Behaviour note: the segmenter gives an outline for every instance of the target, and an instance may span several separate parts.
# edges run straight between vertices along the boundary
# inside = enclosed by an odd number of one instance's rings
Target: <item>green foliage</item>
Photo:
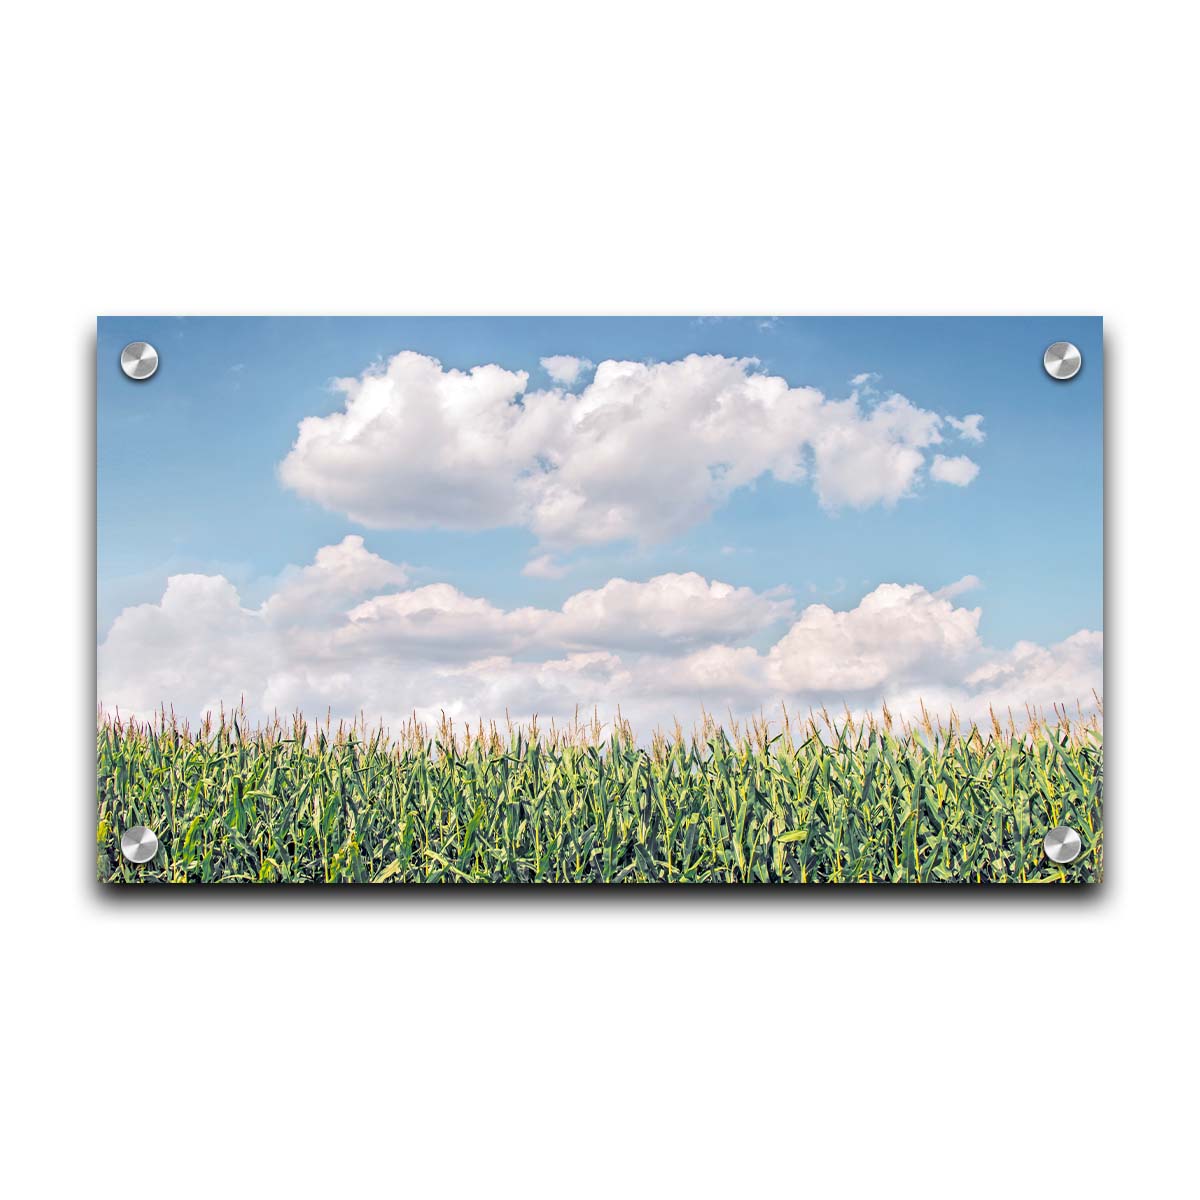
[[[598,729],[541,735],[536,729],[488,730],[458,738],[447,725],[433,738],[414,723],[396,739],[360,728],[311,729],[301,720],[251,731],[235,717],[192,733],[170,721],[146,726],[102,719],[97,742],[97,860],[100,879],[117,882],[231,882],[912,883],[1095,882],[1101,878],[1102,737],[1097,723],[1033,724],[1029,729],[905,727],[806,722],[798,737],[757,724],[746,734],[712,725],[693,738],[656,736],[649,748],[638,745],[625,725],[602,741]],[[1083,837],[1082,856],[1064,868],[1047,861],[1040,845],[1047,829],[1071,824]],[[120,855],[120,832],[135,824],[148,825],[160,838],[159,856],[144,866],[132,866]]]

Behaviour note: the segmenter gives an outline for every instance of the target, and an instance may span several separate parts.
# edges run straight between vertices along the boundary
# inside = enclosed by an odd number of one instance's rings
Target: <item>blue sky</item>
[[[98,598],[100,638],[123,607],[159,601],[169,574],[222,574],[238,587],[244,604],[261,603],[284,567],[309,563],[317,549],[357,532],[378,556],[413,565],[416,581],[444,581],[502,607],[558,607],[567,596],[619,576],[639,580],[670,571],[691,571],[757,590],[788,586],[799,602],[850,608],[882,581],[917,582],[933,590],[970,573],[980,578],[981,634],[989,644],[1007,646],[1022,638],[1050,644],[1080,629],[1102,629],[1102,334],[1100,318],[309,318],[115,317],[98,323]],[[328,386],[334,377],[351,377],[402,350],[416,350],[462,371],[487,362],[530,373],[529,392],[552,385],[538,360],[561,353],[591,360],[673,361],[692,353],[758,358],[761,371],[842,399],[857,375],[874,372],[879,393],[900,392],[919,408],[952,415],[983,414],[984,443],[946,446],[946,454],[968,453],[981,470],[969,487],[927,484],[893,506],[823,510],[813,489],[764,478],[738,491],[706,521],[659,545],[618,543],[582,547],[569,555],[573,570],[561,579],[528,578],[520,568],[536,551],[538,539],[529,529],[368,529],[281,486],[276,469],[293,444],[300,419],[340,411],[344,399]],[[1066,385],[1048,379],[1040,364],[1045,345],[1070,340],[1083,350],[1084,370]],[[122,345],[147,340],[160,350],[161,368],[148,383],[128,381],[117,366]]]

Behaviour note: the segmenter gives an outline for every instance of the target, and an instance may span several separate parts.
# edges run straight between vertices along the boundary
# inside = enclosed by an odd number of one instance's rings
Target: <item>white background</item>
[[[0,59],[3,135],[4,563],[3,804],[5,1166],[16,1195],[512,1194],[550,1196],[790,1194],[988,1196],[1181,1193],[1195,1079],[1196,662],[1195,657],[1196,303],[1194,19],[1182,5],[726,4],[257,5],[242,3],[23,5],[8,12]],[[1092,892],[860,893],[113,894],[93,884],[93,317],[98,313],[1103,313],[1107,332],[1108,881]],[[1012,497],[1012,522],[1054,522],[1053,488]]]

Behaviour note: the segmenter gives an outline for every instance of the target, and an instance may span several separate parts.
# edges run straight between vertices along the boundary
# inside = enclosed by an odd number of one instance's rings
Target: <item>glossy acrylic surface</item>
[[[1102,875],[1102,332],[1099,318],[122,318],[100,319],[98,338],[98,874],[109,881],[706,882],[1092,882]],[[1048,376],[1042,354],[1061,340],[1078,346],[1084,366],[1068,381]],[[138,381],[121,373],[122,348],[148,342],[160,356],[154,377]],[[138,824],[155,832],[160,849],[147,865],[121,856],[121,833]],[[1062,865],[1045,856],[1043,837],[1062,824],[1079,832],[1080,857]]]

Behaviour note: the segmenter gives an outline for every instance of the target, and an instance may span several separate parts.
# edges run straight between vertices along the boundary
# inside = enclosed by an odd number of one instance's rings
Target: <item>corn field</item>
[[[146,725],[100,715],[97,738],[97,871],[101,881],[184,883],[1050,883],[1101,880],[1103,760],[1100,720],[1033,720],[1024,728],[924,724],[895,727],[886,712],[883,723],[811,718],[803,723],[722,728],[709,720],[692,736],[659,734],[643,747],[621,721],[606,734],[597,724],[564,731],[489,727],[458,734],[447,722],[433,734],[414,721],[396,737],[360,726],[309,726],[301,717],[250,730],[243,716],[207,720],[197,731],[165,717]],[[1041,843],[1047,830],[1068,823],[1083,836],[1082,855],[1065,867],[1046,860]],[[151,827],[160,840],[156,858],[136,867],[120,854],[120,834],[134,824]]]

